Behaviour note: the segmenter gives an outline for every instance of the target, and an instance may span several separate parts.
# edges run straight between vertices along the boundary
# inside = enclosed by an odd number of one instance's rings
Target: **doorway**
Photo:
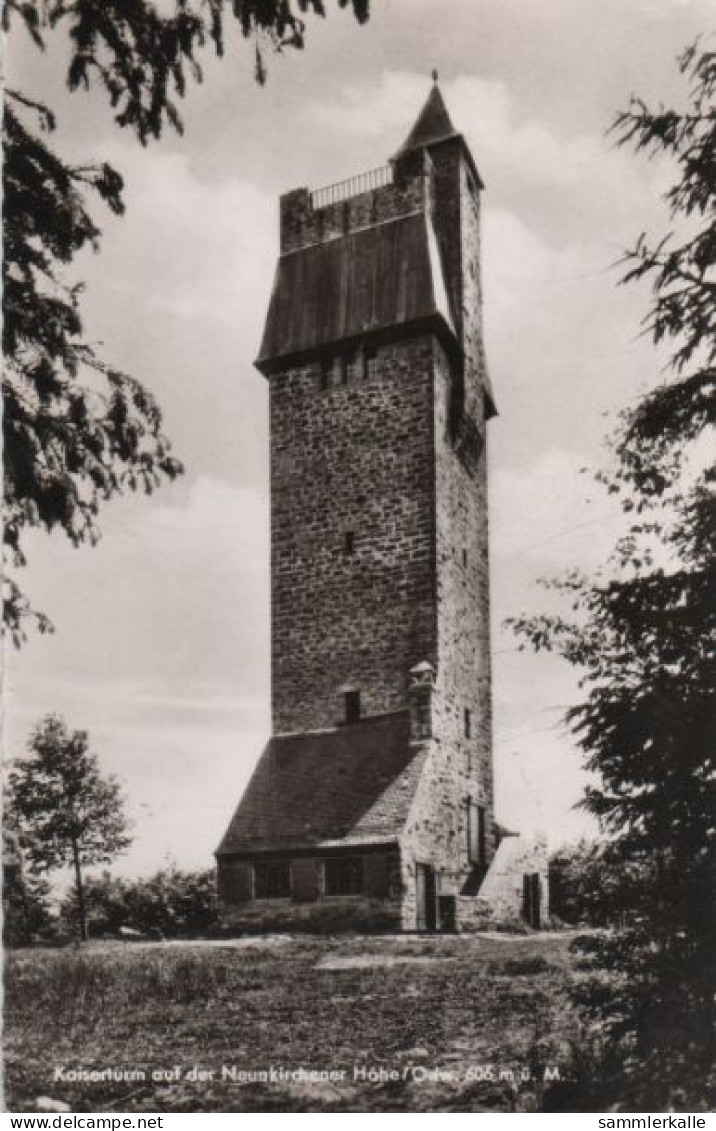
[[[423,931],[435,931],[438,925],[437,904],[437,880],[435,869],[428,865],[416,864],[416,921],[417,929]]]
[[[523,918],[534,930],[539,930],[541,926],[541,886],[539,873],[523,874]]]

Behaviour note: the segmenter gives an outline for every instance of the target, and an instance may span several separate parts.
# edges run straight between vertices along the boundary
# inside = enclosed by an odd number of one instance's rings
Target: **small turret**
[[[432,719],[433,697],[435,685],[435,669],[432,664],[427,661],[423,661],[410,668],[409,700],[410,706],[410,732],[411,742],[422,741],[430,738],[433,732]]]

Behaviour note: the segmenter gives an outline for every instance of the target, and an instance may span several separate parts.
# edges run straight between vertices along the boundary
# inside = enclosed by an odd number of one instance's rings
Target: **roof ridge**
[[[347,726],[354,727],[409,715],[408,707],[395,711],[385,712],[362,716],[350,724],[340,723],[332,727],[317,728],[312,730],[305,730],[275,733],[271,735],[269,741],[293,738],[309,738],[326,735],[332,735],[345,732]]]

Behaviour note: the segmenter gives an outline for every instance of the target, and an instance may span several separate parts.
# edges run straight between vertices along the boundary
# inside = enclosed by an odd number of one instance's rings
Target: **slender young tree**
[[[704,442],[716,422],[716,218],[716,55],[696,44],[682,55],[679,66],[690,83],[689,104],[683,109],[653,109],[636,99],[612,126],[619,143],[653,155],[667,155],[676,166],[677,178],[666,196],[674,231],[654,243],[644,234],[626,255],[623,282],[649,281],[653,295],[644,326],[656,342],[671,343],[671,363],[665,379],[621,418],[613,447],[614,467],[597,477],[620,501],[631,522],[602,574],[590,579],[573,572],[551,584],[568,597],[574,616],[536,616],[513,619],[512,626],[531,647],[554,650],[581,672],[582,700],[567,717],[598,783],[588,789],[583,803],[611,837],[610,858],[618,869],[642,868],[642,883],[632,892],[634,917],[627,930],[591,943],[600,967],[613,972],[612,988],[590,982],[584,1001],[606,1033],[606,1078],[620,1098],[652,1109],[705,1104],[713,1059],[712,998],[716,940],[714,868],[714,756],[716,745],[716,473]]]
[[[87,732],[70,731],[63,719],[55,715],[47,715],[37,726],[31,737],[27,756],[12,765],[9,775],[10,808],[20,829],[25,833],[25,858],[31,870],[38,874],[70,866],[73,870],[81,939],[86,940],[88,936],[84,891],[83,871],[84,867],[110,862],[131,844],[121,791],[115,778],[102,776],[96,755],[89,752]]]
[[[3,130],[4,172],[3,346],[6,363],[3,397],[5,487],[4,538],[6,565],[13,571],[25,565],[24,535],[29,526],[62,531],[75,544],[96,542],[100,536],[99,513],[103,502],[130,489],[150,492],[183,470],[163,432],[160,406],[140,383],[100,356],[85,336],[81,308],[82,286],[68,281],[64,272],[83,248],[98,249],[101,232],[92,216],[92,203],[101,201],[115,214],[123,213],[122,176],[106,162],[71,165],[50,143],[57,123],[52,109],[17,89],[6,89]],[[304,46],[306,12],[324,16],[323,0],[175,0],[158,4],[145,0],[5,0],[2,27],[13,36],[26,33],[41,51],[48,37],[65,36],[70,48],[66,83],[71,91],[95,89],[105,94],[119,126],[133,132],[142,145],[159,138],[165,126],[182,131],[178,105],[190,82],[202,81],[201,58],[206,48],[222,55],[227,24],[236,21],[241,34],[253,42],[256,80],[266,81],[266,52]],[[35,620],[41,632],[53,628],[47,616],[32,609],[14,574],[5,571],[3,588],[5,628],[17,646],[25,640],[27,623]],[[360,23],[368,18],[368,0],[338,0],[340,7],[350,6]]]

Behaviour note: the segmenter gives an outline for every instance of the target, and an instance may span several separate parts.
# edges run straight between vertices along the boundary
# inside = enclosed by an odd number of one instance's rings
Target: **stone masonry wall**
[[[465,392],[464,413],[474,431],[479,450],[469,462],[458,455],[459,446],[450,435],[449,408],[455,372],[440,348],[436,353],[435,394],[438,610],[438,681],[436,691],[436,712],[444,715],[440,731],[442,741],[450,745],[458,761],[459,790],[487,809],[488,864],[494,841],[494,805],[492,747],[487,463],[487,430],[484,417],[484,362],[480,268],[479,193],[459,142],[448,142],[434,153],[438,206],[441,202],[441,178],[449,174],[453,210],[457,201],[458,215],[451,216],[450,251],[459,278],[460,328],[465,359],[464,372]],[[470,737],[465,736],[465,709],[470,710]],[[464,825],[466,810],[464,803],[458,807]],[[442,200],[443,217],[449,210],[448,200]],[[460,839],[466,844],[466,830]]]
[[[281,235],[280,246],[281,255],[370,226],[423,210],[426,190],[425,180],[428,163],[424,151],[416,151],[395,162],[393,183],[371,191],[360,193],[346,200],[314,210],[311,200],[311,192],[306,188],[299,188],[282,196],[280,206]]]
[[[222,925],[230,929],[250,933],[290,930],[324,933],[343,931],[375,932],[400,930],[401,924],[401,878],[399,852],[394,848],[380,853],[373,851],[364,858],[366,885],[364,895],[327,896],[319,891],[320,883],[309,895],[310,885],[292,898],[257,899],[237,898],[237,893],[231,891],[231,860],[219,862]],[[304,875],[320,866],[320,857],[303,856],[292,860],[291,866],[297,888],[296,871],[300,867]],[[361,855],[360,849],[353,849],[353,855]]]
[[[433,151],[435,174],[435,220],[451,296],[465,352],[465,366],[461,375],[436,341],[434,359],[435,494],[438,643],[437,679],[433,702],[434,742],[404,841],[404,928],[415,924],[415,861],[432,864],[439,873],[442,894],[459,894],[476,871],[468,858],[468,799],[486,809],[486,865],[495,853],[492,743],[486,427],[482,392],[484,377],[479,251],[479,197],[459,143],[449,142]],[[463,459],[450,420],[456,380],[464,379],[463,415],[469,418],[477,445],[470,460]],[[465,710],[470,712],[470,737],[466,735]],[[464,912],[463,904],[475,898],[458,902],[458,920]]]
[[[508,836],[501,841],[491,869],[476,899],[462,900],[459,911],[463,929],[477,930],[492,926],[505,927],[526,926],[523,916],[523,876],[538,873],[541,897],[541,914],[543,927],[549,920],[549,855],[545,840],[529,836]]]
[[[475,869],[468,859],[467,802],[471,800],[486,809],[486,865],[490,863],[494,849],[494,808],[489,637],[489,569],[487,540],[486,453],[483,449],[476,471],[468,471],[449,440],[447,419],[451,377],[449,363],[440,346],[435,344],[436,528],[438,632],[437,679],[433,699],[433,742],[404,841],[404,928],[415,926],[415,861],[431,864],[440,872],[442,894],[458,894]],[[465,710],[470,710],[470,737],[465,734]]]
[[[380,899],[358,896],[346,896],[320,900],[313,904],[299,904],[289,900],[264,899],[240,905],[221,902],[221,924],[228,929],[242,933],[301,932],[329,934],[355,931],[361,933],[395,932],[401,930],[401,904],[399,898]]]
[[[472,174],[466,162],[462,161],[460,167],[460,188],[462,243],[462,270],[461,321],[465,359],[465,413],[481,422],[484,409],[483,394],[486,371],[486,361],[484,348],[481,263],[481,229],[480,225],[481,199]]]
[[[446,437],[450,375],[448,362],[439,350],[436,365],[436,484],[437,504],[436,537],[438,607],[438,672],[435,696],[435,708],[441,740],[455,750],[459,765],[460,789],[488,811],[487,843],[492,843],[493,793],[489,584],[486,434],[484,419],[478,422],[484,443],[475,469],[468,469]],[[466,735],[465,711],[470,711],[470,737]]]
[[[462,331],[462,295],[463,291],[460,180],[461,158],[461,143],[456,140],[443,143],[433,151],[434,157],[432,162],[433,176],[432,200],[433,206],[433,219],[439,244],[454,323],[460,335]]]
[[[433,348],[430,335],[380,346],[365,375],[359,354],[344,383],[336,363],[329,388],[323,388],[319,362],[275,374],[270,378],[273,733],[331,728],[343,720],[343,694],[347,689],[360,690],[362,713],[372,715],[406,708],[409,669],[420,660],[436,660],[434,541],[435,537],[433,433]]]
[[[431,747],[401,843],[402,876],[403,890],[402,926],[404,930],[415,930],[417,920],[416,891],[416,863],[432,865],[438,874],[440,895],[456,895],[464,875],[467,861],[465,824],[460,809],[461,788],[459,762],[454,748],[437,739],[431,743]]]
[[[432,167],[434,171],[434,221],[441,251],[454,320],[460,334],[465,360],[464,381],[465,389],[464,412],[471,417],[480,417],[485,364],[483,336],[480,221],[481,201],[479,189],[464,154],[461,140],[454,139],[439,145],[433,152]]]

